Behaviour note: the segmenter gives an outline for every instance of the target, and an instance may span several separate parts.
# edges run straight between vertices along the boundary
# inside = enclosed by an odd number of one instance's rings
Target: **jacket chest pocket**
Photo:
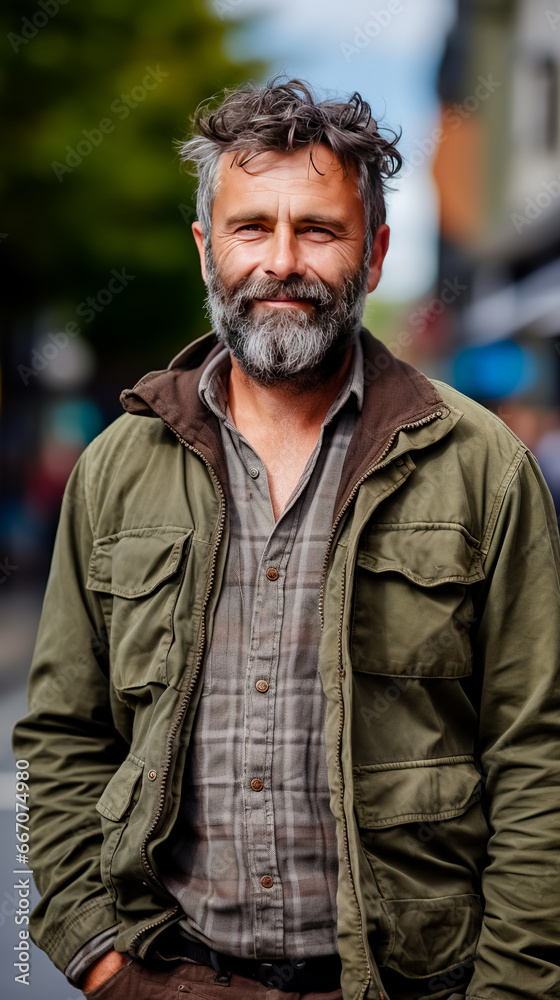
[[[351,657],[353,669],[367,673],[391,676],[439,678],[458,678],[470,675],[472,658],[469,629],[474,619],[472,585],[484,578],[477,543],[462,526],[453,524],[380,525],[369,527],[363,539],[357,560],[351,633]]]
[[[124,691],[142,687],[150,683],[168,684],[167,659],[174,637],[173,617],[193,529],[162,528],[130,529],[96,540],[90,560],[87,587],[100,593],[105,614],[110,648],[111,677],[116,689]]]

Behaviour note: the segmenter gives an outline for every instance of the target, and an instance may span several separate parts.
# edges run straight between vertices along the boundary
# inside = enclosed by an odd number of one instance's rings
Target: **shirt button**
[[[269,581],[274,581],[278,580],[279,575],[278,570],[274,567],[269,567],[266,571],[266,576]]]
[[[148,778],[152,781],[156,779],[157,775],[157,771],[152,769],[153,770],[149,770],[148,774]]]
[[[259,477],[260,473],[258,468],[254,467],[253,467],[248,470],[249,474],[252,479],[256,479]]]
[[[255,778],[251,780],[251,788],[255,791],[260,791],[264,788],[263,781],[259,778]]]
[[[261,693],[265,693],[268,691],[269,685],[267,681],[263,679],[261,679],[256,682],[255,686],[257,690]]]
[[[266,875],[261,878],[261,885],[265,888],[271,888],[273,885],[273,880],[271,876],[267,875]]]

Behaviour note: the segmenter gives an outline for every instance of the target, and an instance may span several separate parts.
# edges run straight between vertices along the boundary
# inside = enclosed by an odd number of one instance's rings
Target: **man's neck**
[[[316,386],[298,391],[285,385],[263,386],[244,375],[234,357],[229,379],[228,399],[231,415],[237,428],[261,458],[266,470],[274,517],[278,519],[301,476],[317,442],[324,419],[346,381],[350,367],[354,348],[351,344],[346,351],[339,368],[332,377]]]
[[[231,357],[232,364],[228,386],[228,404],[234,422],[240,431],[241,425],[250,426],[269,427],[274,437],[281,426],[284,431],[288,428],[294,433],[306,436],[315,428],[318,434],[323,421],[346,381],[352,360],[354,347],[349,345],[338,369],[330,378],[314,386],[299,388],[288,383],[280,383],[270,386],[262,385],[243,373],[236,359]]]

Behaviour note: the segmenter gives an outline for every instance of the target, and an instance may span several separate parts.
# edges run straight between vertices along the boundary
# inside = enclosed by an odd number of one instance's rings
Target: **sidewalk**
[[[14,723],[25,714],[27,680],[42,602],[43,589],[18,587],[10,590],[7,584],[0,588],[0,835],[3,846],[0,856],[0,996],[6,1000],[75,1000],[84,994],[72,988],[44,954],[32,944],[29,954],[30,969],[28,986],[15,980],[18,971],[13,964],[18,960],[14,948],[20,939],[21,923],[16,923],[18,896],[14,887],[28,876],[14,873],[16,854],[16,826],[15,797],[16,771],[11,749],[11,736]],[[32,907],[38,902],[38,893],[34,886],[30,886]]]

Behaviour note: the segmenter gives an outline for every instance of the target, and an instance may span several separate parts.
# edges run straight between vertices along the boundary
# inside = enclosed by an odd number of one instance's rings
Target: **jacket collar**
[[[449,415],[449,410],[432,383],[412,366],[394,357],[383,344],[362,327],[360,336],[364,353],[364,374],[365,386],[364,403],[346,454],[335,509],[338,510],[356,483],[388,455],[392,454],[400,430],[412,430]],[[227,481],[226,466],[222,448],[219,422],[199,398],[198,387],[203,371],[221,348],[214,334],[209,333],[185,348],[173,358],[167,369],[148,373],[131,389],[125,389],[120,396],[122,407],[131,414],[160,417],[183,443],[200,453],[222,483]],[[430,442],[443,436],[453,426],[443,419],[437,433],[430,436]]]
[[[119,397],[123,408],[131,414],[161,418],[183,443],[199,452],[212,469],[222,484],[227,483],[227,470],[221,442],[221,433],[217,417],[209,410],[199,398],[198,387],[201,375],[208,364],[222,348],[214,334],[210,333],[189,345],[173,358],[166,369],[150,372],[138,381],[133,388],[124,390]]]

